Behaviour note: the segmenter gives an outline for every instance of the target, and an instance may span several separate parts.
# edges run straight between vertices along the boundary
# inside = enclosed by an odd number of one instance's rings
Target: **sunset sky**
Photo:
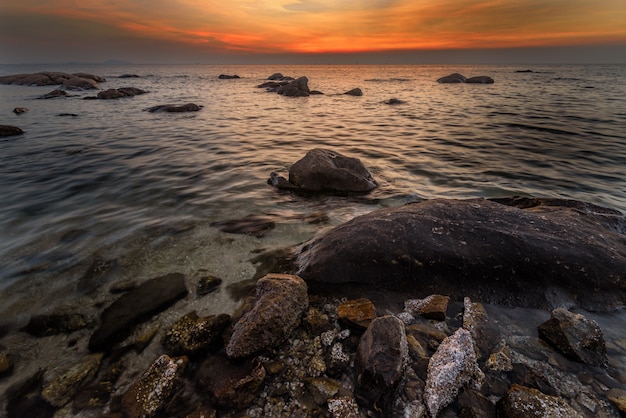
[[[116,59],[140,63],[235,63],[284,61],[303,62],[327,61],[404,62],[483,60],[490,62],[626,62],[626,0],[281,0],[111,0],[16,0],[0,2],[0,63],[29,63],[74,61],[93,62]]]

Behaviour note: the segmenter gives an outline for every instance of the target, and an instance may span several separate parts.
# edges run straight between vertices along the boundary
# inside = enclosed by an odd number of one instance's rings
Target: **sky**
[[[0,2],[0,63],[99,62],[113,59],[139,63],[417,63],[536,63],[626,63],[626,0],[227,0],[14,0]]]

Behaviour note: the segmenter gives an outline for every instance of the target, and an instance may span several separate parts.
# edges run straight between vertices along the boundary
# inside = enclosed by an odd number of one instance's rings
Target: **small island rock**
[[[0,125],[0,137],[5,137],[19,135],[23,134],[24,132],[23,130],[17,127],[9,125]]]

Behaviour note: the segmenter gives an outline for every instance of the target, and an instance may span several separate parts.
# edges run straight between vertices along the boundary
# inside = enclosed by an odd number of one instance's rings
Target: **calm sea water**
[[[626,211],[626,66],[532,66],[533,73],[517,73],[523,66],[0,66],[0,75],[41,71],[90,72],[108,78],[102,88],[139,87],[151,93],[132,98],[108,101],[81,99],[94,92],[80,92],[70,99],[36,100],[55,87],[0,86],[0,123],[20,126],[26,134],[0,140],[0,328],[2,344],[21,356],[12,380],[0,384],[0,390],[41,368],[68,368],[86,353],[90,329],[71,334],[79,343],[70,346],[65,335],[36,339],[16,331],[34,314],[64,310],[87,312],[95,316],[117,296],[108,292],[112,284],[129,280],[137,283],[169,272],[185,273],[190,295],[158,318],[165,325],[194,309],[201,315],[232,312],[238,303],[230,287],[255,275],[255,265],[250,261],[259,251],[297,244],[330,227],[377,208],[433,197],[460,198],[523,195],[577,199]],[[274,190],[265,183],[271,171],[285,171],[311,148],[326,147],[361,159],[380,183],[380,188],[362,197],[304,197]],[[326,94],[307,98],[286,98],[255,87],[276,71],[292,76],[308,76],[310,87]],[[626,357],[623,328],[626,312],[596,316],[609,340],[611,363],[626,383]],[[263,237],[228,234],[211,227],[210,223],[252,215],[270,214],[278,224]],[[494,85],[439,85],[435,79],[453,72],[494,77]],[[178,114],[147,113],[144,109],[159,104],[193,102],[205,107],[199,112]],[[202,297],[195,290],[199,278],[211,274],[223,279],[221,290]],[[503,315],[534,330],[533,315],[510,310]],[[322,212],[328,221],[311,225],[302,218]],[[144,354],[131,369],[144,370],[153,358]],[[361,98],[341,94],[357,86],[364,90]],[[239,74],[240,80],[218,80],[221,74]],[[12,113],[13,107],[28,107],[30,111],[19,116]],[[382,103],[393,97],[406,103],[393,106]],[[138,74],[140,78],[120,79],[126,73]]]

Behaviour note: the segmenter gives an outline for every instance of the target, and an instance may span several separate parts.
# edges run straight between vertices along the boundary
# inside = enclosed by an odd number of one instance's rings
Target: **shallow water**
[[[227,288],[254,276],[255,266],[249,261],[258,249],[289,246],[304,241],[316,233],[374,209],[432,197],[460,198],[520,195],[572,198],[626,211],[626,66],[533,66],[533,73],[517,73],[527,67],[509,66],[138,66],[0,66],[0,75],[41,71],[88,72],[107,77],[103,89],[130,86],[148,90],[150,94],[112,101],[80,100],[94,92],[77,92],[75,98],[36,100],[56,87],[0,86],[0,123],[20,126],[26,134],[0,140],[0,325],[11,330],[24,325],[33,313],[48,312],[61,307],[106,305],[116,297],[107,292],[111,284],[125,280],[142,281],[171,272],[185,273],[191,295],[167,313],[164,323],[195,308],[202,315],[234,311],[237,303]],[[327,147],[362,160],[381,185],[370,194],[359,197],[302,197],[274,190],[265,183],[271,171],[283,171],[314,147]],[[286,98],[255,87],[276,71],[292,76],[307,75],[310,88],[326,93],[320,97]],[[268,212],[280,221],[263,237],[227,234],[209,226],[213,222]],[[434,80],[453,72],[494,77],[494,85],[443,85]],[[150,113],[143,110],[158,104],[193,102],[203,106],[200,112],[177,114]],[[194,292],[198,278],[209,273],[225,280],[221,290],[201,298]],[[96,261],[111,261],[115,268],[92,284],[84,275]],[[14,348],[21,344],[29,355],[54,358],[56,351],[27,350],[32,341],[12,341]],[[302,218],[321,211],[328,219],[324,224],[309,224]],[[358,98],[340,94],[358,86],[365,94]],[[218,74],[239,74],[242,79],[218,80]],[[28,107],[30,112],[17,116],[12,113],[13,107]],[[382,103],[392,97],[406,102],[398,106]],[[118,75],[136,73],[140,78],[118,79]],[[611,338],[624,339],[623,331],[610,332]]]

